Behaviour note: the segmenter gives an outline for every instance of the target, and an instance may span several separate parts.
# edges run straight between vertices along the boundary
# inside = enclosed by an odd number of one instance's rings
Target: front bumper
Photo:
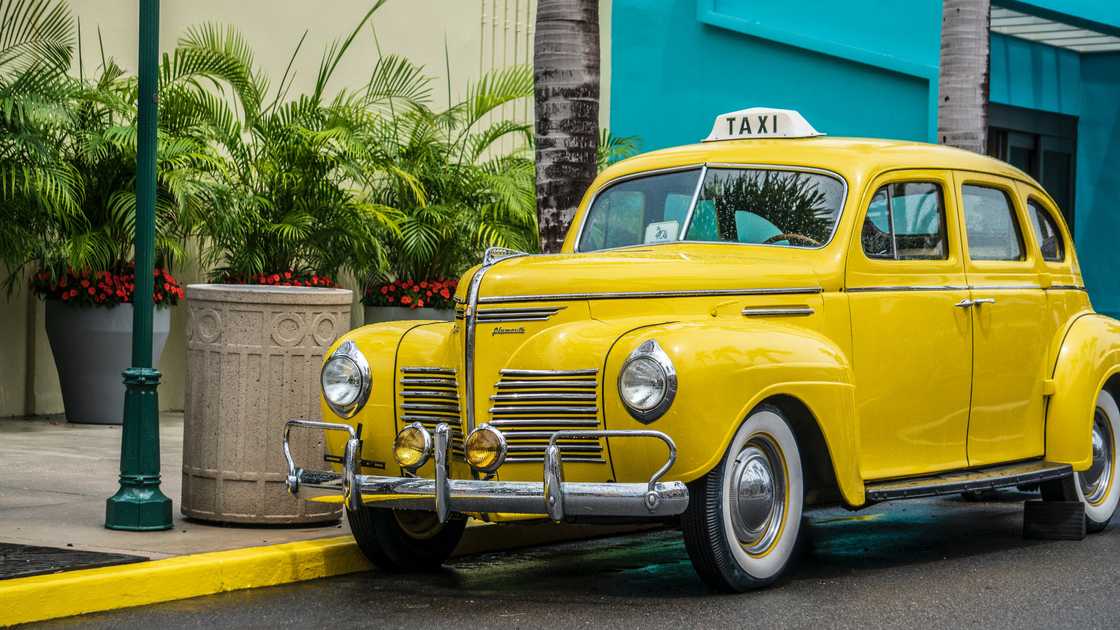
[[[557,522],[585,517],[642,518],[653,520],[682,514],[688,503],[688,490],[681,481],[660,482],[661,478],[675,462],[676,448],[671,438],[661,432],[648,430],[628,431],[563,431],[554,433],[546,450],[542,482],[522,482],[447,478],[450,430],[447,424],[437,425],[434,438],[435,479],[365,475],[359,473],[361,440],[350,425],[302,420],[289,420],[284,429],[283,451],[287,464],[287,485],[292,494],[307,497],[342,495],[347,509],[355,510],[363,505],[391,509],[410,509],[434,511],[443,523],[454,513],[505,513],[546,516]],[[592,483],[563,481],[563,466],[557,438],[576,437],[654,438],[663,441],[668,447],[667,462],[645,483]],[[348,436],[342,463],[342,472],[306,470],[295,465],[289,445],[290,430],[295,427],[345,432]]]

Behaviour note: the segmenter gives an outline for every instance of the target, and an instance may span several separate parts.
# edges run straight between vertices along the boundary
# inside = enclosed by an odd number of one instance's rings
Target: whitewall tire
[[[705,476],[690,484],[690,502],[682,520],[686,548],[698,574],[712,589],[728,592],[740,592],[766,586],[778,580],[792,563],[797,546],[804,500],[804,481],[799,451],[795,435],[778,408],[763,404],[753,411],[736,433],[721,462]]]
[[[1094,414],[1094,422],[1091,435],[1093,462],[1088,470],[1079,472],[1071,477],[1044,485],[1043,497],[1048,500],[1081,501],[1085,506],[1087,532],[1097,532],[1103,530],[1108,524],[1120,503],[1120,483],[1117,458],[1118,448],[1117,440],[1120,435],[1120,407],[1110,392],[1103,391],[1099,394]]]

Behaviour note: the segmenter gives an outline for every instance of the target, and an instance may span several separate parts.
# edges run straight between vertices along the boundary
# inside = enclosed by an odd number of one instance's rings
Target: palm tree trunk
[[[941,38],[938,121],[939,143],[986,154],[987,112],[989,90],[990,28],[990,0],[943,0],[943,13]]]
[[[542,252],[558,252],[582,196],[596,175],[600,82],[600,51],[598,13],[598,0],[538,0],[534,49],[537,208]]]

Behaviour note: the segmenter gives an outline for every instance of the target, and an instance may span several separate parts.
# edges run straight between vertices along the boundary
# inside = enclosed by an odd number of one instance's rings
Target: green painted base
[[[172,501],[157,488],[137,488],[121,487],[115,495],[106,500],[106,516],[105,527],[109,529],[131,531],[145,531],[166,530],[172,528]]]

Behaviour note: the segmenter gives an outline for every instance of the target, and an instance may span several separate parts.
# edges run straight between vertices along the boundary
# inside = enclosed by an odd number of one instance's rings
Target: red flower
[[[395,302],[395,297],[393,296],[388,296],[387,300],[390,304],[391,303]]]
[[[424,301],[421,299],[417,301],[416,309],[417,308],[423,308],[424,306]]]
[[[389,290],[389,286],[383,286],[380,288],[380,292],[383,296],[387,294]]]
[[[94,287],[89,287],[88,286],[87,291],[89,295],[94,295],[96,291]]]
[[[447,299],[450,298],[450,292],[445,288],[440,290],[440,294],[443,298]]]
[[[420,287],[425,289],[428,288],[428,283],[425,279],[425,281],[421,281],[419,284]]]
[[[407,305],[411,304],[413,300],[411,296],[406,295],[401,298],[401,303],[405,305]]]

